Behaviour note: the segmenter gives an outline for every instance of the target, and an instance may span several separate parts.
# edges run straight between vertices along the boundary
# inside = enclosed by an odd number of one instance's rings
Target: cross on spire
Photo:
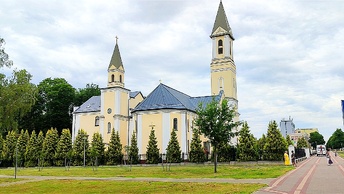
[[[116,44],[118,44],[118,37],[116,35],[115,39],[116,37]]]

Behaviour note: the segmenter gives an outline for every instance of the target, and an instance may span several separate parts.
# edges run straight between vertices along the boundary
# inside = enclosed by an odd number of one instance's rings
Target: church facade
[[[111,132],[113,129],[119,132],[120,137],[123,147],[130,144],[131,135],[135,134],[137,138],[139,153],[144,155],[148,144],[150,131],[154,128],[160,153],[166,153],[166,149],[170,138],[171,131],[175,129],[181,149],[187,160],[192,137],[193,122],[196,117],[196,110],[199,103],[207,104],[214,98],[219,100],[223,99],[227,99],[230,106],[238,107],[236,76],[236,68],[233,56],[233,44],[234,38],[221,0],[210,37],[212,41],[212,61],[210,65],[211,79],[211,94],[207,96],[192,97],[171,87],[161,83],[146,97],[139,91],[132,91],[125,87],[125,72],[117,40],[108,68],[107,87],[101,89],[101,95],[92,97],[80,106],[74,108],[73,116],[72,139],[74,141],[79,130],[84,130],[89,136],[90,141],[93,134],[97,132],[101,134],[105,144],[109,143]],[[210,148],[209,143],[206,138],[202,138],[204,146]],[[239,121],[239,114],[237,114],[236,121]],[[236,143],[235,138],[233,143]]]

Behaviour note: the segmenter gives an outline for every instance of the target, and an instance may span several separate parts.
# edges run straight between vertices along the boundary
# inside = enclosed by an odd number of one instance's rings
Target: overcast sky
[[[0,2],[0,36],[6,40],[5,50],[14,62],[14,68],[28,70],[33,76],[33,83],[37,84],[44,79],[50,77],[65,78],[74,88],[84,88],[87,83],[94,83],[106,88],[107,70],[116,40],[115,36],[119,36],[118,42],[125,70],[125,87],[133,91],[139,90],[146,96],[158,85],[160,79],[165,84],[191,96],[199,96],[210,95],[211,32],[220,0],[106,0],[102,1],[84,0],[63,1],[29,0],[5,0]],[[237,78],[240,119],[248,122],[251,131],[258,139],[267,131],[268,121],[275,120],[279,123],[281,119],[291,117],[297,128],[318,128],[326,141],[337,128],[343,128],[343,123],[340,100],[344,98],[344,0],[338,0],[278,0],[274,1],[268,0],[223,0],[224,7],[235,38],[234,45],[234,58],[237,69]],[[0,71],[8,74],[13,69],[3,68]]]

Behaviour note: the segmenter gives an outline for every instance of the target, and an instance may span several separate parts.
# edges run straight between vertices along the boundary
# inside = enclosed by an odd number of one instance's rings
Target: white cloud
[[[0,12],[0,36],[6,39],[5,49],[18,69],[25,68],[34,76],[33,80],[36,84],[48,77],[63,77],[76,88],[82,88],[88,83],[96,83],[102,87],[106,87],[107,69],[115,43],[115,36],[119,37],[119,46],[126,73],[126,87],[134,91],[141,90],[146,96],[158,85],[159,80],[168,85],[192,96],[210,95],[210,85],[211,41],[209,37],[213,24],[219,2],[200,0],[137,0],[95,1],[87,0],[65,1],[53,1],[30,0],[17,2],[7,1],[1,3]],[[234,44],[234,57],[237,67],[239,109],[242,120],[247,120],[251,130],[257,138],[266,132],[269,121],[292,117],[297,128],[310,127],[317,127],[326,139],[338,128],[342,127],[340,100],[344,98],[344,73],[342,64],[344,47],[344,1],[291,1],[285,0],[272,2],[267,0],[259,1],[248,0],[240,1],[223,0],[225,10],[236,40]]]

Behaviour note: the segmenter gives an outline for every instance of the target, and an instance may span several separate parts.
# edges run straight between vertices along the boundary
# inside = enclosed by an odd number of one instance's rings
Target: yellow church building
[[[136,134],[139,151],[139,154],[145,155],[148,143],[150,131],[154,128],[160,153],[166,153],[166,149],[170,138],[171,131],[175,129],[182,152],[187,160],[192,137],[192,130],[193,122],[196,117],[196,110],[200,102],[207,105],[214,97],[220,100],[226,98],[229,102],[229,106],[233,106],[238,107],[236,76],[236,68],[233,56],[233,44],[234,38],[224,10],[222,2],[220,1],[215,21],[210,37],[212,41],[212,61],[210,65],[211,75],[211,94],[208,96],[202,96],[192,97],[171,87],[161,83],[146,97],[140,91],[132,91],[125,87],[125,71],[120,52],[117,40],[108,68],[107,87],[101,89],[101,95],[92,97],[79,107],[75,107],[73,114],[72,139],[74,141],[79,130],[83,129],[89,136],[90,141],[93,134],[98,132],[102,135],[105,144],[109,142],[112,129],[119,132],[120,137],[123,147],[130,144],[130,140],[133,133]],[[203,137],[203,145],[210,150],[209,142]],[[239,114],[237,114],[236,121],[238,121]],[[232,143],[236,144],[236,138]]]

